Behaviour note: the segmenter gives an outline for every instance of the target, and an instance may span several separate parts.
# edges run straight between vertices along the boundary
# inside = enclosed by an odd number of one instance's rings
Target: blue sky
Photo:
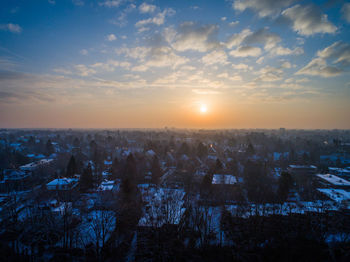
[[[0,119],[0,127],[160,127],[167,126],[211,128],[234,128],[253,127],[274,128],[282,126],[290,128],[350,128],[348,113],[350,109],[350,79],[349,75],[350,55],[350,3],[345,1],[250,0],[216,1],[162,1],[102,0],[98,1],[78,0],[2,1],[0,5]],[[198,110],[205,103],[209,113],[200,114]]]

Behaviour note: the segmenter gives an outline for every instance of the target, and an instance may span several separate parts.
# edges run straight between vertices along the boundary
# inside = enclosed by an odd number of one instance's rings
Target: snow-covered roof
[[[313,165],[289,165],[290,168],[297,169],[317,169],[317,167]]]
[[[112,190],[114,186],[115,182],[112,180],[106,180],[102,182],[98,189],[98,191],[103,191]]]
[[[215,174],[213,175],[212,184],[221,184],[232,185],[237,183],[237,180],[235,176],[231,175],[217,174]]]
[[[317,176],[322,179],[333,185],[338,186],[350,186],[350,181],[348,181],[344,179],[334,175],[330,174],[318,174]]]
[[[326,195],[331,199],[337,202],[341,202],[345,200],[350,200],[350,192],[348,192],[342,189],[332,189],[318,188],[317,190],[322,193]]]
[[[104,163],[106,165],[112,165],[112,161],[110,160],[105,160]]]
[[[78,182],[78,179],[74,178],[58,178],[53,180],[46,185],[49,187],[63,187],[68,185],[73,184]]]

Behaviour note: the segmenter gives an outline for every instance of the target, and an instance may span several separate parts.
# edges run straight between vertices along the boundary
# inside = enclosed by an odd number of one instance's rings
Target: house
[[[293,175],[304,175],[315,174],[317,170],[317,167],[313,165],[289,165],[288,170],[289,173]]]
[[[31,176],[31,172],[27,172],[20,170],[16,170],[8,169],[3,172],[4,177],[0,188],[2,192],[16,191],[28,189],[27,185],[29,180]]]
[[[79,179],[75,178],[57,178],[50,182],[46,185],[48,190],[54,190],[63,191],[70,190],[77,186]]]
[[[226,174],[227,175],[221,174],[215,174],[213,175],[212,184],[215,185],[234,185],[238,183],[238,181],[236,177],[232,175]]]
[[[350,188],[350,181],[344,179],[334,175],[330,174],[317,174],[316,176],[320,179],[320,183],[325,186],[327,187],[338,188]]]
[[[19,169],[23,171],[33,171],[41,167],[45,167],[50,165],[55,160],[51,159],[41,159],[41,160],[34,162],[29,163],[25,165],[20,166]]]

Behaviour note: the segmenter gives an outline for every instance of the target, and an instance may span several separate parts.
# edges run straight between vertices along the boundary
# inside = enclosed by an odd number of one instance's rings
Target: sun
[[[204,104],[203,103],[200,107],[200,112],[202,113],[206,113],[207,111],[207,106]]]

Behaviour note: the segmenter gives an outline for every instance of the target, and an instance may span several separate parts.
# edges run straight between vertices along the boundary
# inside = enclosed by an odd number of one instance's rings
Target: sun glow
[[[207,106],[204,104],[203,103],[200,107],[200,112],[202,113],[206,113],[207,111]]]

